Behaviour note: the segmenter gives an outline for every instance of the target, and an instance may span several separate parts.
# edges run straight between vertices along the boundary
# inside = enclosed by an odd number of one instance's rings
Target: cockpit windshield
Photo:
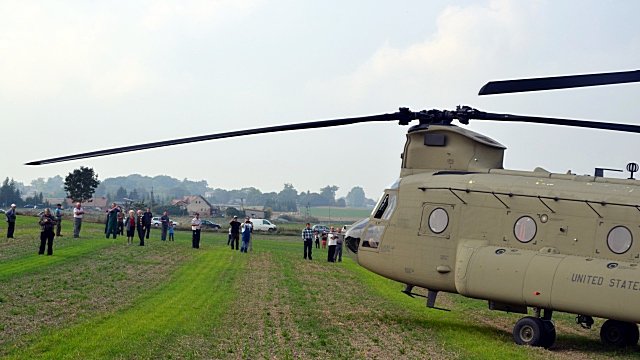
[[[389,220],[395,209],[397,200],[397,191],[390,191],[384,194],[378,202],[371,215],[376,219]]]

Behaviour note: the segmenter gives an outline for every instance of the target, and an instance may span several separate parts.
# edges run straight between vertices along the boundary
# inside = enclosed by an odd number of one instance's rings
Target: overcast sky
[[[328,184],[340,186],[340,196],[356,185],[363,186],[368,197],[377,198],[384,187],[397,178],[407,128],[391,123],[377,123],[221,140],[37,167],[24,166],[27,161],[124,145],[265,126],[392,112],[403,106],[416,110],[435,108],[450,109],[461,103],[487,111],[640,124],[640,83],[573,90],[477,97],[477,90],[489,80],[640,69],[640,1],[424,1],[131,1],[109,2],[65,1],[0,1],[0,117],[2,149],[0,174],[27,183],[38,177],[64,176],[79,166],[93,167],[101,179],[134,173],[208,181],[210,186],[230,189],[253,186],[264,191],[279,191],[285,183],[292,183],[298,191],[316,191]],[[550,126],[473,122],[468,127],[507,145],[504,168],[531,170],[537,166],[556,172],[592,173],[595,166],[622,168],[630,161],[640,162],[640,135]]]

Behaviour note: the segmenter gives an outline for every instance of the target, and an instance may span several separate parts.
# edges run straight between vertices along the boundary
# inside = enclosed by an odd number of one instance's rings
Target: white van
[[[275,232],[277,229],[276,225],[265,219],[256,219],[250,219],[250,220],[253,224],[254,230],[261,231]]]

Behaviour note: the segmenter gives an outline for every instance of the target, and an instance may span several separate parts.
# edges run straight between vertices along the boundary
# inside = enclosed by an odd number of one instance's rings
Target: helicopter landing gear
[[[636,324],[611,319],[606,321],[601,328],[600,335],[601,341],[606,345],[611,346],[622,347],[634,345],[637,343],[640,336],[638,328]]]
[[[547,348],[551,347],[555,343],[556,337],[556,333],[555,326],[551,320],[552,310],[545,310],[544,316],[540,318],[540,310],[536,309],[536,317],[528,316],[520,319],[514,327],[513,332],[514,341],[519,345],[526,345]]]

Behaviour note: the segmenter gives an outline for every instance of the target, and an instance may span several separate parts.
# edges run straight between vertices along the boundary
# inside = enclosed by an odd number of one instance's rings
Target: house
[[[171,201],[172,205],[180,206],[186,209],[189,214],[192,214],[196,212],[200,213],[202,217],[209,216],[216,216],[220,212],[219,208],[212,205],[202,196],[198,195],[190,195],[184,197],[181,199],[175,199]]]
[[[253,206],[251,207],[245,207],[244,209],[245,215],[250,217],[251,218],[265,219],[265,211],[263,206]]]

